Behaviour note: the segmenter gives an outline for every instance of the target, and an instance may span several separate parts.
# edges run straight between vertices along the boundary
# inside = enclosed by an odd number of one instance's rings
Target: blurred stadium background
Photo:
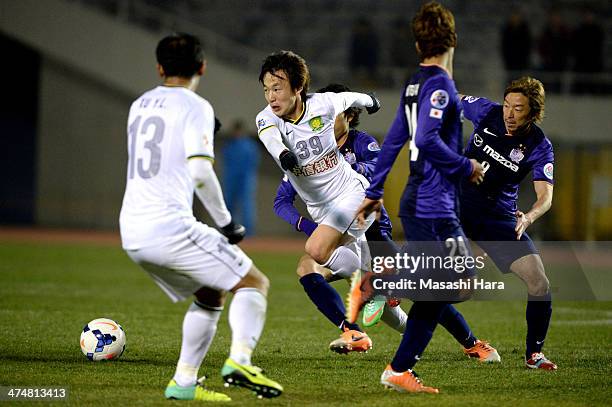
[[[265,104],[257,79],[261,60],[272,51],[290,48],[305,57],[311,68],[313,90],[330,82],[348,83],[354,90],[375,90],[385,106],[377,115],[362,118],[361,127],[382,140],[396,110],[401,83],[417,64],[409,34],[404,30],[421,2],[393,0],[297,0],[293,1],[187,0],[2,0],[0,6],[3,91],[0,112],[0,224],[116,231],[125,179],[127,110],[132,99],[160,82],[155,72],[154,47],[161,36],[175,30],[193,32],[203,39],[209,70],[198,91],[214,105],[218,118],[226,125],[217,139],[217,151],[223,146],[225,133],[234,119],[243,119],[254,132],[254,116]],[[556,184],[553,210],[533,227],[532,235],[544,240],[612,240],[612,26],[612,2],[603,0],[583,1],[442,1],[454,11],[460,41],[455,56],[455,77],[460,93],[484,96],[500,102],[506,79],[528,72],[548,84],[547,115],[543,126],[556,148]],[[590,73],[576,72],[572,42],[567,41],[567,64],[560,73],[544,69],[538,40],[551,13],[557,12],[571,31],[580,25],[586,10],[591,12],[600,28],[602,68]],[[284,235],[294,233],[273,215],[271,208],[280,173],[261,145],[262,155],[257,196],[257,235]],[[524,15],[532,35],[531,52],[526,68],[508,73],[502,59],[502,29],[511,15],[519,10]],[[352,35],[360,24],[365,25],[377,54],[372,71],[358,72],[350,68]],[[392,214],[407,175],[407,163],[399,160],[388,184],[386,202]],[[534,197],[529,179],[521,196],[522,208],[531,204]]]

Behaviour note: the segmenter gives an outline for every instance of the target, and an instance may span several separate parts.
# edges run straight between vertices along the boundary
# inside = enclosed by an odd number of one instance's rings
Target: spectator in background
[[[394,67],[400,67],[403,69],[414,65],[419,62],[414,45],[415,41],[409,21],[405,21],[404,18],[398,18],[392,22],[391,41],[390,40],[391,51],[391,62]]]
[[[379,39],[371,24],[366,18],[362,17],[355,21],[352,28],[350,43],[349,66],[352,71],[353,78],[359,81],[360,86],[375,83],[377,78],[378,72],[377,73],[379,58]]]
[[[599,93],[603,85],[598,85],[597,78],[587,78],[583,74],[592,74],[602,72],[604,67],[604,59],[603,50],[605,33],[601,25],[595,20],[595,16],[593,10],[585,9],[583,13],[583,20],[575,30],[573,47],[574,55],[574,72],[579,75],[575,79],[574,90],[575,93]]]
[[[518,11],[514,11],[504,26],[501,33],[502,39],[502,55],[505,68],[509,77],[514,77],[521,76],[524,72],[530,68],[530,62],[532,46],[532,38],[529,26],[522,13]]]
[[[561,73],[567,69],[571,50],[568,44],[571,44],[571,33],[558,10],[552,10],[549,14],[547,23],[544,28],[539,38],[538,49],[541,60],[541,68],[546,74],[544,77],[545,86],[548,92],[557,93],[561,92]]]
[[[227,206],[231,213],[235,214],[240,223],[245,226],[247,236],[253,235],[255,231],[255,223],[256,201],[255,193],[257,184],[257,175],[260,157],[258,142],[246,132],[242,121],[236,120],[232,125],[229,136],[222,150],[223,158],[223,167],[224,193]]]

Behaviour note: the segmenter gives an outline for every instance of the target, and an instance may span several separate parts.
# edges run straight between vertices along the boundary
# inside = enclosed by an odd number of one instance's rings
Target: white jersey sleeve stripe
[[[275,125],[271,125],[269,126],[264,128],[260,130],[259,130],[258,134],[260,134],[264,131],[273,127],[277,127]]]

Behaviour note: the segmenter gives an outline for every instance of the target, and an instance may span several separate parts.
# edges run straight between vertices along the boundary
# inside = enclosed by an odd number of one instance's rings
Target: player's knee
[[[259,285],[258,289],[265,295],[267,295],[270,286],[270,282],[268,278],[265,274],[261,273],[261,278],[259,281]]]
[[[538,296],[542,296],[546,295],[549,291],[550,287],[548,278],[543,274],[533,281],[529,290],[531,295]]]
[[[308,255],[314,259],[317,263],[322,264],[326,262],[325,254],[323,248],[317,242],[313,242],[312,239],[308,239],[308,241],[306,241],[306,245],[304,249]]]
[[[219,307],[223,307],[226,297],[226,291],[221,291],[206,287],[203,287],[194,293],[197,303],[206,307],[210,307],[214,308]]]
[[[254,288],[258,290],[265,296],[267,296],[270,284],[269,279],[260,271],[253,265],[249,271],[235,287],[233,287],[231,291],[235,293],[238,289],[245,288]]]
[[[333,251],[326,247],[311,239],[306,242],[305,252],[314,259],[314,261],[321,265],[326,263],[329,259]]]
[[[313,273],[315,272],[314,265],[314,261],[311,256],[307,255],[305,255],[301,257],[299,261],[296,269],[296,273],[300,278]]]

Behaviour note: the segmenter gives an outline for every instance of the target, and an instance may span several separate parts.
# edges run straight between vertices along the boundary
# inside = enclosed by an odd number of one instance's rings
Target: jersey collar
[[[439,68],[440,69],[445,72],[448,76],[448,77],[452,79],[452,75],[450,73],[444,66],[437,64],[428,64],[420,63],[420,66],[424,68],[435,67]]]
[[[293,124],[295,124],[299,123],[304,116],[305,114],[306,109],[306,105],[305,102],[302,102],[302,111],[300,115],[295,120],[287,119],[283,118],[284,121],[289,122]]]

